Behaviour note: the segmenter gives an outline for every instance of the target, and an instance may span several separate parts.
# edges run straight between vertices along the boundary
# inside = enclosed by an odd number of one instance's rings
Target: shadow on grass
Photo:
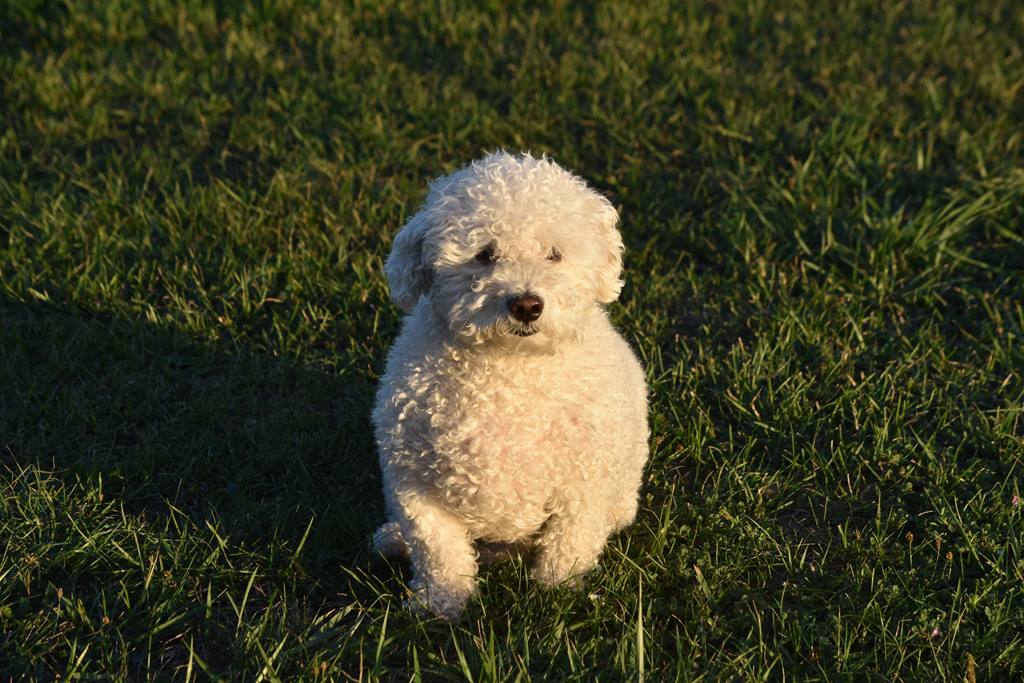
[[[303,558],[309,571],[336,573],[337,565],[366,564],[366,539],[382,515],[378,473],[369,415],[374,388],[364,379],[333,375],[304,366],[295,360],[254,353],[231,344],[199,343],[177,330],[100,313],[47,304],[25,304],[0,297],[0,463],[52,470],[64,478],[99,481],[107,497],[121,497],[128,512],[166,515],[168,504],[188,515],[199,526],[210,520],[234,542],[258,545],[275,540],[295,547],[313,519]]]
[[[403,671],[413,637],[426,638],[425,651],[468,648],[473,634],[455,635],[447,623],[422,621],[397,608],[406,566],[375,559],[366,540],[384,513],[369,414],[374,389],[368,381],[333,375],[284,359],[224,344],[200,343],[178,330],[122,317],[51,304],[29,304],[0,298],[0,494],[16,514],[7,528],[13,536],[8,567],[20,581],[7,583],[0,598],[0,676],[46,678],[65,670],[70,643],[90,646],[89,670],[151,678],[193,667],[193,655],[206,672],[251,679],[264,661],[259,653],[288,641],[276,664],[283,675],[305,673],[313,655],[347,670],[362,670],[365,649],[375,647],[375,638],[397,639],[376,665]],[[487,572],[522,593],[525,585],[522,565]],[[58,631],[62,638],[44,647],[31,644],[32,633]],[[46,606],[74,604],[73,614]],[[535,661],[555,666],[540,653]]]

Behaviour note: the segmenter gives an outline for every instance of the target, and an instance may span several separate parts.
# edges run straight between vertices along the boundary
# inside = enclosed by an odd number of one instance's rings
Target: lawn
[[[1017,2],[649,3],[393,3],[6,0],[0,14],[0,678],[303,680],[1008,680],[1024,678],[1024,83],[1024,6]],[[619,207],[626,246],[626,288],[610,314],[645,364],[651,391],[652,451],[635,526],[613,539],[583,591],[546,590],[530,583],[521,560],[489,568],[463,619],[450,624],[405,611],[407,569],[373,557],[367,539],[384,514],[369,412],[386,350],[400,325],[381,271],[393,234],[424,198],[426,182],[498,147],[545,153],[584,176]]]

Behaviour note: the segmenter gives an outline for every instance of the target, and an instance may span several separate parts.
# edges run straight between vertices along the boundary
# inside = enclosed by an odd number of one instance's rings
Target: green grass
[[[1010,0],[952,3],[848,1],[782,8],[767,2],[524,5],[506,14],[497,3],[327,3],[269,0],[252,3],[7,0],[0,10],[0,678],[513,680],[1014,679],[1024,677],[1024,376],[1024,8]],[[368,413],[385,352],[399,324],[380,270],[393,234],[423,198],[427,181],[497,147],[548,153],[605,191],[622,211],[628,286],[610,312],[645,362],[651,387],[652,452],[636,526],[613,540],[584,591],[546,591],[528,582],[521,562],[489,569],[464,619],[450,625],[404,612],[406,569],[374,559],[366,540],[384,514]]]

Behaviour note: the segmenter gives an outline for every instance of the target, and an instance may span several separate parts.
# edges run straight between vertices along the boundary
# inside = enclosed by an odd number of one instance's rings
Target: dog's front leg
[[[589,504],[585,501],[575,501],[559,507],[548,520],[537,544],[538,550],[531,572],[533,579],[545,585],[556,585],[565,583],[578,584],[582,576],[596,566],[598,558],[612,530],[612,526],[607,515],[600,514],[595,505]]]
[[[450,620],[459,616],[468,600],[476,590],[477,558],[470,534],[465,524],[430,496],[418,491],[397,494],[397,520],[409,545],[413,574],[411,586],[415,592],[411,604],[414,609],[425,607],[437,616]]]

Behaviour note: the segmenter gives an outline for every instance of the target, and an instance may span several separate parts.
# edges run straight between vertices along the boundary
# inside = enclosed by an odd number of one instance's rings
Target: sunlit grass
[[[1024,12],[1017,3],[822,3],[816,8],[760,3],[561,3],[506,12],[498,6],[404,3],[54,3],[19,0],[0,11],[0,677],[462,680],[970,679],[1009,680],[1024,676],[1024,560],[1021,537],[1024,369]],[[522,561],[487,569],[465,618],[451,625],[407,614],[404,569],[371,556],[366,539],[384,515],[368,412],[381,362],[399,323],[380,270],[394,232],[423,198],[427,181],[499,146],[549,154],[609,195],[623,215],[628,287],[610,313],[645,363],[652,392],[652,454],[638,522],[612,542],[583,592],[544,590],[528,582]]]

